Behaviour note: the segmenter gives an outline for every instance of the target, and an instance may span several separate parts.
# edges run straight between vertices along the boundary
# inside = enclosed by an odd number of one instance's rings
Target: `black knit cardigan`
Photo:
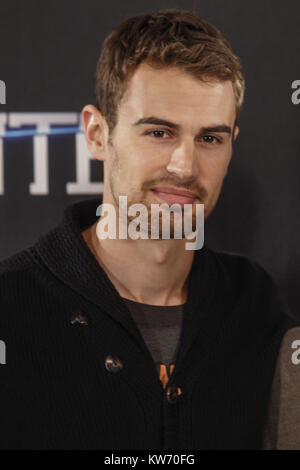
[[[261,267],[244,256],[215,252],[206,246],[196,252],[189,278],[189,290],[175,369],[165,389],[161,384],[151,355],[124,302],[84,242],[81,231],[96,221],[96,209],[101,201],[98,197],[68,206],[60,224],[37,240],[35,244],[0,263],[0,338],[6,345],[6,364],[0,364],[0,449],[141,449],[148,450],[171,449],[261,449],[270,390],[281,339],[287,330],[297,325],[280,300],[275,284]]]

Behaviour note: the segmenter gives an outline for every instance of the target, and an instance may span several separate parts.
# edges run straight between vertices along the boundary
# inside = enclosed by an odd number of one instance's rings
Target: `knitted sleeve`
[[[273,380],[269,404],[268,415],[264,435],[263,450],[300,450],[300,327],[296,327],[288,330],[283,338],[277,361],[276,368]]]

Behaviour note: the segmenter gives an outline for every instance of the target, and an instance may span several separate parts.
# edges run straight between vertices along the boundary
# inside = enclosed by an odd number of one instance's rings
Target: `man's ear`
[[[106,157],[107,144],[108,138],[108,127],[105,119],[99,110],[95,106],[91,105],[86,105],[82,110],[81,114],[85,137],[88,146],[91,153],[94,158],[100,160],[104,161]]]
[[[238,126],[236,125],[233,132],[233,141],[235,141],[238,135],[240,130]]]

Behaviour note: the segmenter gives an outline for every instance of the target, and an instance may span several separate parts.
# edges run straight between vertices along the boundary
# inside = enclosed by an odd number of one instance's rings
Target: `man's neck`
[[[159,240],[152,240],[110,239],[100,240],[96,233],[97,222],[81,233],[88,246],[116,289],[122,297],[138,302],[155,305],[179,305],[185,303],[187,299],[187,279],[194,259],[194,251],[185,250],[185,239]]]

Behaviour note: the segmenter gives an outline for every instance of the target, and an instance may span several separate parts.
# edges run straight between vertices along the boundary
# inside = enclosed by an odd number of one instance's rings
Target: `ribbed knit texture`
[[[270,390],[281,339],[288,329],[298,325],[283,306],[274,283],[261,267],[242,256],[215,252],[206,247],[196,252],[189,278],[189,291],[174,371],[167,386],[175,385],[183,391],[174,403],[168,402],[151,355],[124,302],[84,242],[81,232],[96,220],[96,208],[102,202],[100,198],[77,203],[67,208],[61,224],[40,238],[35,245],[0,263],[0,339],[6,342],[7,363],[0,366],[0,449],[152,449],[259,449],[262,444],[262,437]],[[105,360],[110,355],[117,357],[124,367],[114,373],[106,369]],[[87,325],[71,321],[79,313],[87,319]]]

